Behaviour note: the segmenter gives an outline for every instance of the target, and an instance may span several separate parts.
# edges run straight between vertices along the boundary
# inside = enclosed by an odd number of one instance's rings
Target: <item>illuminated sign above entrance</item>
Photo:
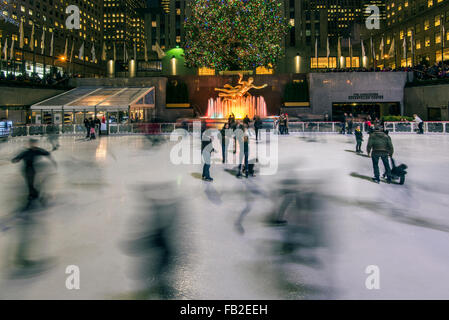
[[[356,93],[351,96],[348,97],[349,100],[383,100],[384,98],[384,96],[377,93]]]

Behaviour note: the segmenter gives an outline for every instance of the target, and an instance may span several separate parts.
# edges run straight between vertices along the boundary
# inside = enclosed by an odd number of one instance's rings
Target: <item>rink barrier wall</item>
[[[36,136],[55,134],[63,136],[86,136],[86,128],[80,124],[61,124],[59,125],[33,125],[12,127],[8,129],[0,128],[0,137],[13,137]],[[170,134],[176,129],[185,129],[192,133],[194,124],[190,123],[147,123],[135,124],[124,124],[110,125],[108,133],[102,132],[104,134],[113,135],[159,135]],[[337,134],[341,132],[343,125],[339,122],[289,122],[289,133]],[[386,130],[394,134],[406,134],[415,133],[419,126],[413,122],[386,122],[384,125]],[[424,122],[424,132],[428,134],[449,134],[449,122]],[[272,124],[265,124],[263,128],[278,133],[278,129]],[[222,123],[209,123],[207,128],[212,128],[221,129]],[[354,122],[353,129],[359,126],[366,132],[365,124]]]

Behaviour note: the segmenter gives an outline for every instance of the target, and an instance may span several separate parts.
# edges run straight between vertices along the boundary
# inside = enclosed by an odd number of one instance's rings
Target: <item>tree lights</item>
[[[277,61],[283,56],[284,50],[282,43],[284,38],[288,31],[289,26],[282,11],[281,1],[277,0],[195,0],[191,5],[192,14],[185,22],[186,37],[185,50],[185,56],[188,67],[206,67],[215,69],[219,71],[232,70],[253,70],[260,66],[269,67],[275,66]]]

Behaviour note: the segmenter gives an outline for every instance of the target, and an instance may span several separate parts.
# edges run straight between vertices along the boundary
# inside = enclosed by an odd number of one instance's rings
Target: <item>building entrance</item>
[[[395,116],[401,115],[400,102],[394,103],[333,103],[332,110],[332,117],[333,121],[341,121],[345,113],[349,114],[353,114],[353,116],[361,121],[366,119],[369,115],[373,120],[377,118],[380,119],[384,116],[390,115]]]

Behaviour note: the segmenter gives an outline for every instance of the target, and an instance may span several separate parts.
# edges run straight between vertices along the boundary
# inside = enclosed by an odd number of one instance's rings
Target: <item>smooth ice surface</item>
[[[157,233],[153,218],[156,209],[148,204],[154,199],[177,217],[171,223],[170,241],[175,245],[169,282],[174,289],[173,297],[180,299],[335,299],[448,298],[449,238],[449,136],[392,135],[397,161],[409,165],[405,186],[372,183],[368,180],[372,176],[371,159],[355,155],[353,137],[335,135],[279,137],[279,169],[276,175],[239,180],[232,176],[233,165],[214,164],[211,169],[213,184],[200,181],[201,165],[172,165],[169,157],[173,142],[156,143],[145,137],[109,137],[87,142],[71,137],[61,138],[61,148],[53,154],[59,166],[55,169],[49,163],[45,168],[47,206],[33,211],[39,222],[34,228],[29,251],[30,258],[49,260],[43,272],[26,276],[16,272],[13,260],[21,234],[21,218],[14,218],[24,204],[26,194],[19,164],[11,164],[10,160],[23,146],[25,140],[13,140],[0,144],[0,299],[126,299],[140,297],[138,293],[154,284],[156,280],[147,274],[160,259],[161,245],[149,235]],[[80,290],[67,290],[65,268],[70,265],[80,266]],[[365,271],[370,264],[380,268],[380,290],[368,290],[364,284],[368,276]],[[285,213],[286,225],[272,225],[267,221],[277,213],[282,204],[289,205]],[[138,238],[149,239],[148,250],[129,250],[129,244]],[[161,298],[153,292],[143,298]],[[49,149],[48,143],[43,139],[40,145]]]

